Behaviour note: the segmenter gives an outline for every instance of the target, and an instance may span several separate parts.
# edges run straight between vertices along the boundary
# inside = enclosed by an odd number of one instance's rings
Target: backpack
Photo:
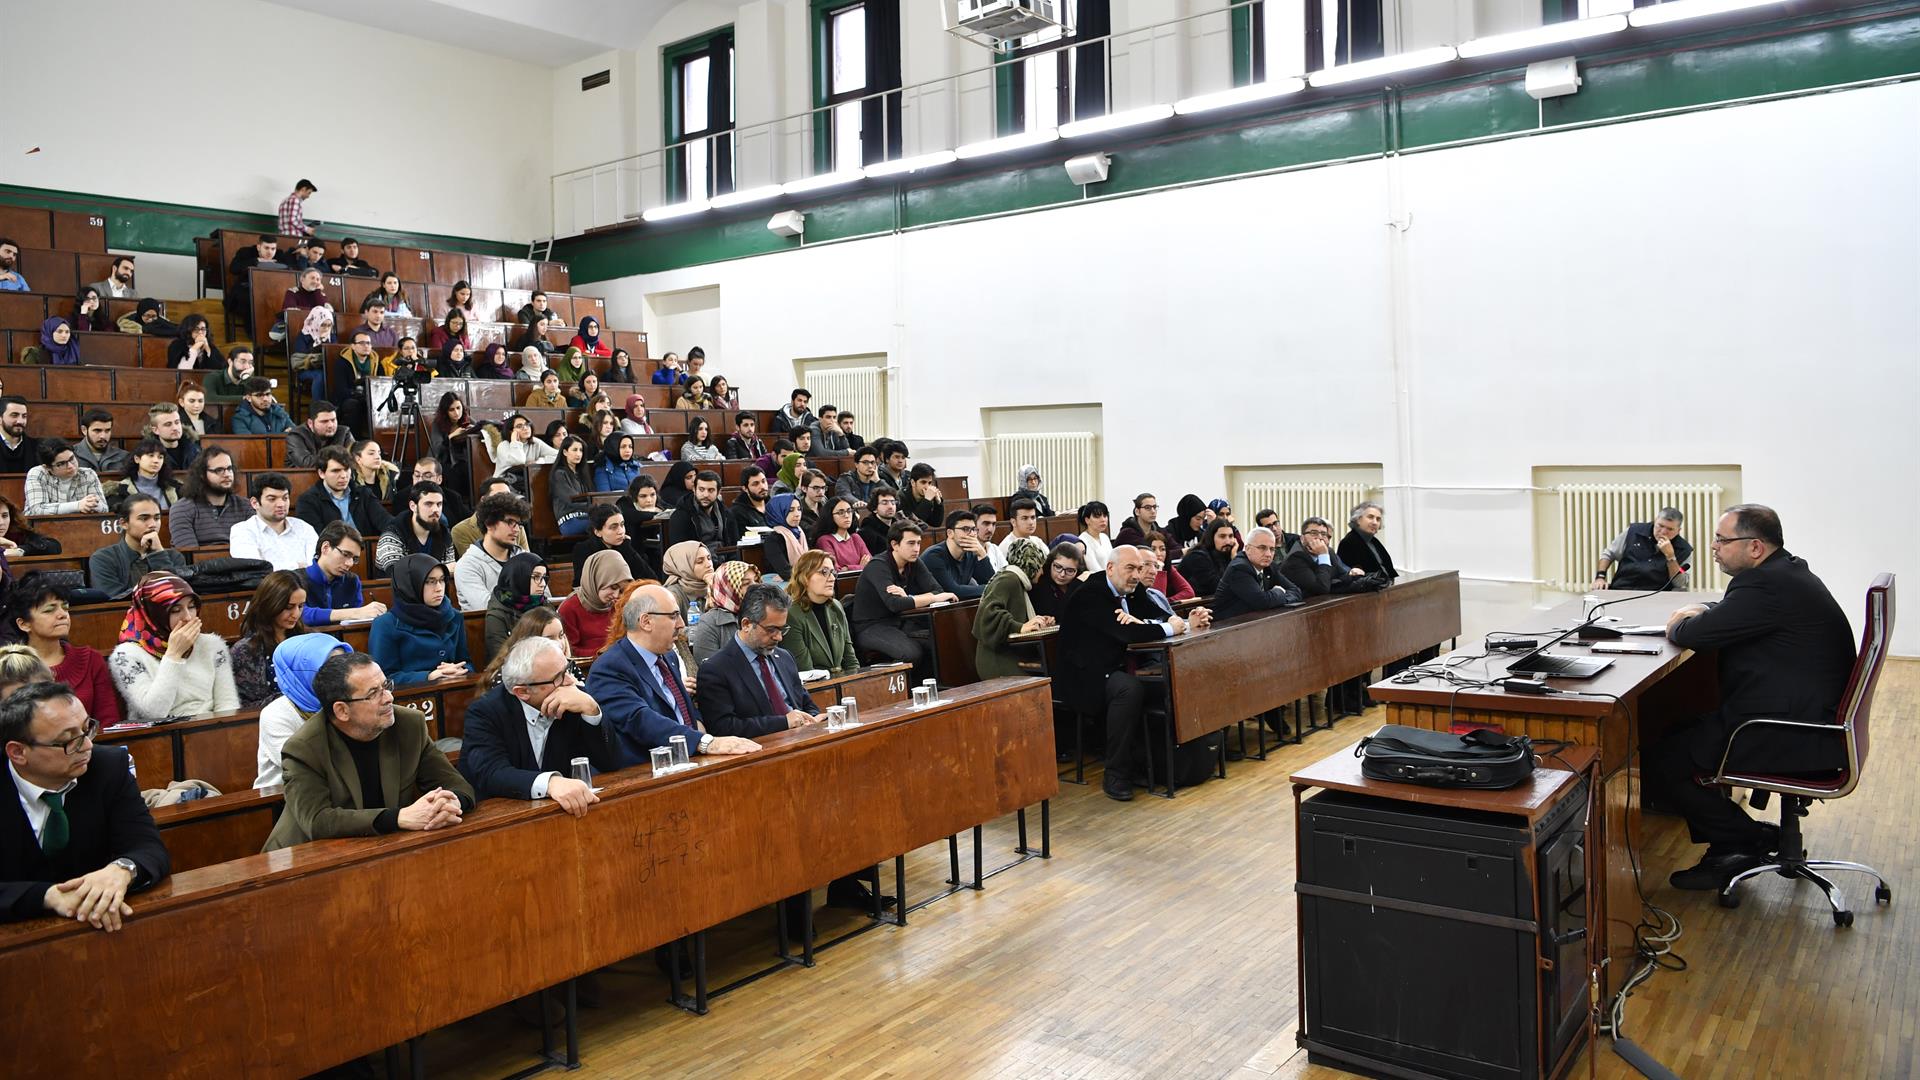
[[[207,559],[193,563],[179,571],[180,576],[189,581],[196,592],[203,596],[214,593],[247,592],[253,591],[273,568],[272,564],[264,560],[224,557]]]

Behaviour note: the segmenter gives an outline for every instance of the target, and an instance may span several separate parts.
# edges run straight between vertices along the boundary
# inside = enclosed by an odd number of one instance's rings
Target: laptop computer
[[[1548,677],[1579,679],[1591,678],[1613,665],[1612,659],[1599,659],[1551,654],[1546,651],[1574,632],[1570,630],[1555,637],[1510,664],[1506,670],[1513,674],[1536,674]]]

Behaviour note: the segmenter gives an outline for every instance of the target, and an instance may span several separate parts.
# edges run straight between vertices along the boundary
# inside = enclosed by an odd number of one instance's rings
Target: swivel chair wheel
[[[1833,919],[1836,927],[1843,928],[1847,928],[1852,926],[1854,920],[1854,916],[1852,912],[1847,910],[1837,910],[1833,912]]]
[[[1892,897],[1892,889],[1883,883],[1875,888],[1874,896],[1877,903],[1890,904]]]
[[[1740,907],[1740,896],[1736,893],[1727,891],[1723,891],[1718,894],[1718,902],[1721,907],[1731,909]]]

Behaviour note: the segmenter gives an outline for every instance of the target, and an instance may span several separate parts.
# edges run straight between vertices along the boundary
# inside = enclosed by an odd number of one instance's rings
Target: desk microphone
[[[1659,588],[1637,595],[1610,600],[1596,605],[1588,614],[1587,618],[1576,628],[1578,639],[1586,641],[1609,640],[1618,639],[1623,636],[1621,632],[1612,628],[1593,625],[1602,608],[1620,603],[1649,597],[1665,591],[1682,575],[1690,571],[1690,563],[1684,564]]]

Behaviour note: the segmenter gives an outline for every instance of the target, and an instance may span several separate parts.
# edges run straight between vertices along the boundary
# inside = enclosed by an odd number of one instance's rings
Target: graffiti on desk
[[[641,884],[652,880],[658,872],[674,867],[685,868],[704,861],[708,854],[707,840],[695,835],[689,814],[685,811],[672,811],[641,829],[632,839],[633,847],[644,852],[647,856],[639,865],[637,876]]]

